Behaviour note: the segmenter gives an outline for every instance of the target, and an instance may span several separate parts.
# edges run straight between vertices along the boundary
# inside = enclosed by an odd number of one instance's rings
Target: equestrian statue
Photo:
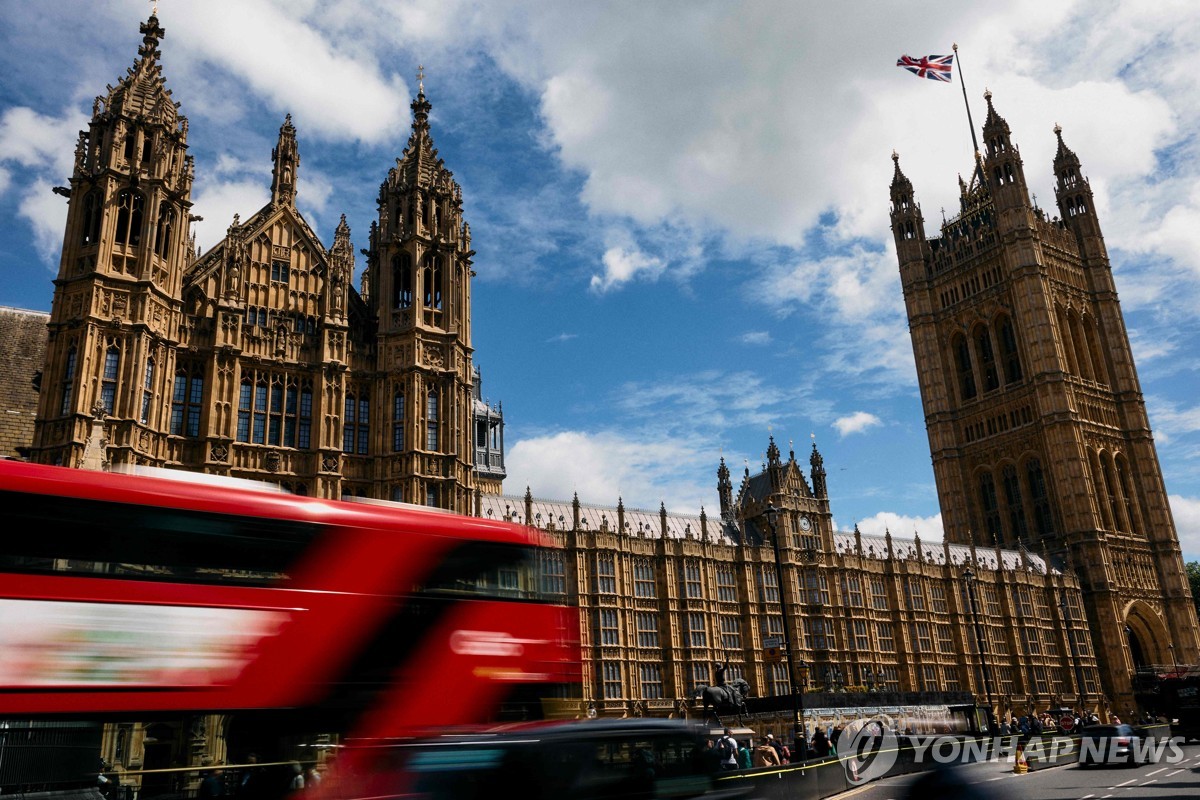
[[[728,663],[715,665],[716,681],[714,685],[697,685],[691,694],[692,700],[703,700],[704,719],[712,719],[719,725],[723,725],[721,715],[735,715],[741,725],[743,716],[747,711],[745,700],[750,692],[750,686],[746,680],[739,677],[727,683],[725,676],[728,667]]]

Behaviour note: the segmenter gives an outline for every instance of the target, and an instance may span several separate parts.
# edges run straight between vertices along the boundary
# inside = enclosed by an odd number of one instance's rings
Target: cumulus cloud
[[[889,530],[894,537],[911,539],[916,532],[923,541],[941,541],[944,534],[941,513],[929,517],[909,516],[887,511],[881,511],[868,518],[856,521],[861,533],[882,536]]]
[[[216,66],[231,74],[281,113],[289,111],[303,119],[306,127],[320,137],[378,142],[390,138],[398,127],[406,126],[408,98],[405,83],[395,75],[386,76],[368,53],[347,50],[345,41],[327,35],[319,26],[297,17],[289,7],[264,0],[215,0],[201,4],[178,4],[170,8],[172,42],[181,56]]]
[[[15,107],[7,110],[0,118],[0,162],[5,162],[47,173],[60,184],[65,184],[72,173],[74,148],[80,129],[86,128],[88,119],[79,109],[67,109],[58,117],[46,116],[26,107]]]
[[[661,274],[666,265],[664,261],[654,256],[649,256],[635,248],[611,247],[602,256],[604,271],[602,275],[593,275],[590,282],[591,289],[600,294],[620,286],[640,276],[648,280],[654,280]]]
[[[526,486],[538,497],[569,500],[576,492],[587,501],[615,505],[619,497],[629,506],[656,509],[663,501],[670,510],[696,514],[700,506],[714,502],[712,486],[693,483],[679,469],[679,464],[691,462],[696,454],[678,439],[665,441],[650,437],[642,438],[609,432],[565,431],[519,439],[513,444],[506,457],[506,492],[522,492]]]
[[[882,421],[875,415],[861,410],[847,416],[840,417],[833,421],[833,426],[843,438],[851,434],[862,433],[873,427],[882,426]]]
[[[224,237],[236,213],[244,221],[252,214],[264,206],[270,199],[270,186],[254,180],[218,181],[205,183],[193,197],[194,208],[205,219],[192,223],[192,230],[202,251],[208,250]]]
[[[27,107],[12,107],[0,117],[0,195],[11,189],[19,190],[18,215],[28,223],[32,232],[34,248],[40,260],[49,265],[57,266],[67,214],[66,200],[52,193],[53,186],[66,184],[73,171],[73,155],[79,129],[86,127],[87,119],[79,110],[67,109],[58,117],[41,114]]]
[[[1169,495],[1169,501],[1183,555],[1186,560],[1200,560],[1200,498],[1185,497],[1180,495]]]

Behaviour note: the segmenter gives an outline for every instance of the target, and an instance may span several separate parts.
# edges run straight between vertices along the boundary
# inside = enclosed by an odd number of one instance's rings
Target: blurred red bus
[[[487,721],[540,718],[556,698],[578,697],[580,671],[577,610],[567,607],[562,588],[541,567],[551,551],[535,531],[521,526],[394,504],[330,501],[285,494],[270,486],[189,473],[111,474],[2,460],[0,467],[0,502],[4,510],[4,541],[0,548],[0,717],[148,715],[175,712],[230,712],[264,731],[307,728],[374,739]]]

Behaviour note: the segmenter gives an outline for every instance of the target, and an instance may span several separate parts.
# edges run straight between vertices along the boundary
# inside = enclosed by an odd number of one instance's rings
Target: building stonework
[[[970,183],[960,181],[961,213],[943,224],[939,236],[927,238],[920,208],[895,156],[891,217],[945,533],[950,542],[1032,547],[1078,573],[1106,693],[1124,709],[1132,703],[1131,676],[1136,668],[1153,664],[1197,663],[1200,632],[1090,184],[1056,126],[1058,146],[1053,165],[1059,216],[1052,217],[1030,201],[1020,154],[988,93],[982,158]]]
[[[404,501],[470,513],[481,491],[499,491],[503,480],[502,413],[480,400],[470,329],[472,258],[469,227],[462,218],[462,192],[433,147],[423,86],[413,104],[414,122],[407,146],[379,189],[379,219],[372,225],[360,292],[354,285],[355,254],[344,215],[327,248],[295,207],[301,153],[290,114],[283,123],[272,156],[271,201],[244,220],[235,215],[224,239],[202,254],[189,234],[195,166],[187,150],[188,123],[164,83],[157,47],[165,32],[154,15],[141,27],[144,41],[128,74],[95,101],[89,129],[80,133],[68,195],[68,218],[50,320],[41,395],[28,457],[39,462],[81,467],[96,420],[102,420],[105,451],[97,463],[177,468],[272,481],[298,493],[327,497],[352,495]],[[476,454],[486,456],[482,477],[475,475]]]
[[[37,408],[37,388],[45,357],[47,313],[0,307],[0,361],[6,368],[5,380],[0,381],[0,457],[16,457],[24,450],[32,439]]]
[[[1091,637],[1084,622],[1078,578],[1022,548],[981,547],[833,530],[822,457],[814,445],[807,479],[792,452],[784,459],[772,439],[764,471],[752,475],[747,468],[736,495],[724,461],[717,470],[721,515],[686,515],[614,507],[509,496],[485,497],[482,514],[541,528],[563,547],[545,566],[545,584],[580,608],[585,673],[582,706],[605,716],[696,714],[688,699],[696,687],[714,681],[713,666],[729,662],[731,677],[745,677],[757,696],[783,696],[790,691],[786,665],[766,660],[764,639],[789,631],[796,653],[809,667],[808,691],[970,691],[984,704],[989,693],[997,713],[1024,713],[1067,705],[1105,710],[1110,702],[1101,692]],[[777,508],[787,618],[782,614],[771,533],[765,513],[770,504]],[[975,600],[984,638],[986,681],[976,645],[964,572],[970,567],[975,575]]]
[[[501,494],[504,471],[503,409],[483,401],[471,337],[472,246],[459,187],[433,147],[423,85],[412,104],[413,126],[406,148],[383,179],[358,286],[350,230],[343,217],[327,248],[295,206],[300,150],[294,123],[285,118],[272,155],[271,202],[243,219],[235,215],[222,241],[201,254],[190,234],[194,165],[187,151],[188,122],[167,90],[158,61],[163,30],[151,15],[135,65],[96,105],[76,150],[64,243],[51,314],[0,313],[3,346],[25,354],[5,401],[4,450],[71,467],[158,466],[266,480],[300,493],[415,502],[539,527],[561,546],[544,555],[544,588],[580,608],[585,680],[580,710],[607,716],[695,714],[690,695],[725,662],[761,696],[784,696],[792,690],[786,666],[765,658],[766,639],[788,633],[813,690],[966,691],[1003,715],[1067,705],[1124,712],[1131,706],[1128,669],[1144,661],[1196,660],[1197,625],[1102,238],[1076,157],[1061,143],[1055,163],[1062,220],[1050,220],[1027,200],[1021,162],[990,102],[982,172],[962,188],[962,213],[929,240],[910,184],[896,165],[892,217],[946,534],[945,543],[834,530],[823,458],[814,444],[806,470],[770,441],[763,470],[734,482],[723,460],[718,467],[716,515],[642,510]],[[127,766],[227,758],[218,715],[149,732],[141,723],[107,727],[104,756]],[[775,536],[781,551],[782,586],[775,575]],[[770,506],[781,510],[777,531],[767,521]]]

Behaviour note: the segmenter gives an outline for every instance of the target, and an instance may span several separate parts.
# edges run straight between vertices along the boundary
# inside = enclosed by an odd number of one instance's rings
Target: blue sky
[[[244,219],[269,199],[270,151],[285,113],[292,113],[300,141],[299,207],[328,244],[340,213],[347,214],[356,248],[365,245],[379,184],[407,140],[417,64],[425,64],[435,144],[460,183],[475,248],[474,343],[487,397],[506,409],[509,492],[616,504],[692,512],[716,507],[715,469],[723,454],[734,473],[761,465],[769,434],[806,461],[812,434],[825,454],[834,516],[841,527],[938,538],[940,519],[887,214],[894,147],[932,229],[957,204],[957,174],[971,170],[971,147],[959,85],[920,80],[894,66],[897,56],[943,53],[958,42],[976,122],[983,122],[985,86],[1010,124],[1039,204],[1053,207],[1053,125],[1061,124],[1094,189],[1185,555],[1200,558],[1200,419],[1197,302],[1200,298],[1200,84],[1200,7],[1193,2],[826,3],[616,2],[162,0],[166,81],[190,122],[197,240],[207,250],[239,212]],[[74,142],[97,96],[133,62],[148,2],[58,0],[0,5],[0,239],[0,304],[48,311],[67,206],[50,190],[68,179]]]

